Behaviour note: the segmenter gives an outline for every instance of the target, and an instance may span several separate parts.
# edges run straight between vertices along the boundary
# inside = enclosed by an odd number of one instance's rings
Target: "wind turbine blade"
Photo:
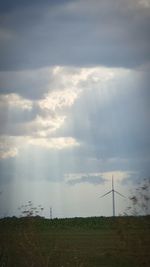
[[[111,189],[110,191],[99,197],[101,198],[111,193],[112,191]]]
[[[119,191],[114,190],[114,192],[123,197],[126,198],[125,196],[118,192]]]

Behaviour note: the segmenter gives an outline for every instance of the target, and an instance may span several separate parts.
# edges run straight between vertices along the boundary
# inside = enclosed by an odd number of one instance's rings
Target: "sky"
[[[111,179],[113,174],[115,185],[115,189],[126,196],[130,196],[130,189],[135,187],[137,182],[150,176],[150,74],[150,0],[50,0],[44,1],[36,0],[1,0],[0,5],[0,147],[0,216],[20,216],[19,207],[31,200],[35,206],[42,205],[44,209],[42,216],[49,217],[49,208],[53,207],[53,217],[102,216],[112,216],[111,194],[102,199],[100,196],[111,189]],[[116,195],[116,215],[123,214],[128,204],[128,200]]]

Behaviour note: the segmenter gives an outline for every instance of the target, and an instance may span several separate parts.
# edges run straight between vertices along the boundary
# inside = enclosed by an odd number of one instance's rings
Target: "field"
[[[122,217],[110,218],[100,217],[84,218],[62,219],[55,219],[51,220],[38,217],[30,218],[5,218],[0,220],[0,267],[4,266],[13,267],[57,267],[114,267],[128,267],[133,266],[140,267],[150,267],[150,216],[142,217]]]

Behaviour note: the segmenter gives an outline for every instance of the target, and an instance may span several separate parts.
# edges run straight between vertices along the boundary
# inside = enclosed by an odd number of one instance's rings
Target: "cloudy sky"
[[[98,197],[111,189],[111,178],[114,174],[116,190],[128,196],[131,187],[135,185],[137,180],[149,177],[150,173],[150,74],[150,0],[51,0],[47,1],[33,0],[1,0],[0,5],[0,147],[0,216],[19,215],[18,207],[30,200],[36,205],[40,204],[45,208],[42,215],[49,217],[49,207],[53,206],[53,217],[94,216],[102,215],[107,216],[112,214],[111,195],[102,200]],[[117,214],[122,213],[127,205],[127,201],[116,195],[116,204]]]

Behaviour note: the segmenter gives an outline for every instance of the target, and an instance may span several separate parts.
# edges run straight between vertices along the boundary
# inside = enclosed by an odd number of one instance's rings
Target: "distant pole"
[[[112,199],[113,213],[114,218],[115,216],[115,195],[114,184],[113,175],[112,177]]]
[[[50,207],[50,219],[54,218],[52,216],[52,207]]]

